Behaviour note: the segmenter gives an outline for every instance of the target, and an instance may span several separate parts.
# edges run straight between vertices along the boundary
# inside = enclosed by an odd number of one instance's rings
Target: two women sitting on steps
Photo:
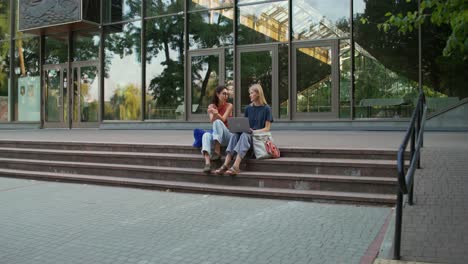
[[[222,174],[234,176],[241,172],[239,168],[242,160],[245,156],[252,146],[252,133],[257,132],[266,132],[270,131],[271,122],[273,122],[273,118],[271,108],[267,104],[261,84],[254,84],[249,89],[249,96],[251,104],[246,107],[244,111],[244,116],[248,118],[251,131],[248,133],[232,133],[226,151],[226,158],[224,164],[214,172],[217,174]],[[229,168],[231,162],[234,156],[235,158],[234,164]]]

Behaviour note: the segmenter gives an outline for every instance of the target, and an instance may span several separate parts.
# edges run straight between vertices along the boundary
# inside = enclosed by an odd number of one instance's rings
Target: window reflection
[[[233,6],[234,2],[233,0],[191,0],[193,1],[189,1],[190,9],[190,10],[203,9],[207,9],[225,7],[229,7]]]
[[[147,50],[146,67],[146,110],[145,119],[183,119],[184,107],[184,24],[183,16],[168,16],[148,21],[146,25],[146,46]]]
[[[141,18],[141,4],[142,0],[104,0],[103,4],[104,6],[104,16],[103,21],[106,23],[119,22],[128,20],[132,20]]]
[[[252,84],[258,83],[262,86],[267,103],[271,105],[272,103],[272,89],[273,85],[272,80],[272,73],[273,52],[270,50],[266,50],[264,51],[249,51],[241,52],[240,59],[240,78],[241,100],[241,109],[242,113],[245,109],[245,107],[251,103],[250,101],[248,89]]]
[[[296,51],[296,59],[297,63],[296,67],[297,89],[297,107],[296,111],[308,113],[315,112],[331,112],[332,91],[332,48],[324,46],[322,47],[314,47],[298,48]]]
[[[220,82],[220,65],[219,61],[220,61],[219,55],[209,55],[205,56],[191,56],[191,78],[192,100],[192,104],[191,109],[192,113],[206,113],[207,109],[216,87]]]
[[[340,82],[339,97],[339,118],[349,118],[351,109],[350,103],[351,89],[351,49],[350,40],[340,40],[339,53]]]
[[[282,41],[287,41],[288,39],[289,22],[288,13],[288,1],[279,1],[281,2],[276,2],[264,4],[243,6],[239,7],[239,22],[238,20],[239,29],[238,40],[239,44],[249,44],[264,43]]]
[[[148,17],[161,15],[168,14],[172,14],[176,13],[183,12],[184,8],[184,1],[182,0],[144,0],[146,1],[146,5],[145,16]]]
[[[2,1],[0,4],[0,40],[4,39],[8,39],[10,34],[10,7],[9,2],[11,1]]]
[[[75,32],[73,36],[73,61],[81,61],[94,60],[98,60],[99,54],[100,37],[98,32]]]
[[[8,92],[9,94],[8,87],[10,82],[9,79],[9,69],[10,59],[9,55],[10,41],[0,41],[0,122],[8,121]]]
[[[45,37],[45,51],[44,60],[45,64],[55,64],[64,63],[68,62],[68,34],[60,34],[58,35],[51,35]]]
[[[128,24],[113,26],[109,26],[105,28],[105,38],[104,42],[105,48],[105,74],[104,101],[104,119],[109,120],[137,120],[141,118],[141,63],[140,59],[141,23],[139,22],[128,23]]]
[[[350,27],[349,23],[350,1],[348,0],[324,0],[320,1],[314,0],[293,0],[293,40],[305,40],[322,39],[342,37],[349,37]]]
[[[189,13],[189,41],[190,49],[212,48],[217,47],[233,45],[233,20],[232,22],[233,14],[233,9],[212,10]]]
[[[16,121],[40,121],[40,83],[39,60],[39,38],[23,38],[16,40],[14,75],[16,80],[16,87],[12,87],[13,96],[15,103],[15,109],[14,116]]]
[[[355,60],[355,118],[393,118],[410,117],[414,107],[413,99],[417,97],[418,91],[418,42],[417,32],[410,33],[405,35],[398,33],[397,29],[393,28],[387,32],[380,31],[375,25],[386,21],[385,12],[402,13],[417,9],[417,3],[402,1],[391,2],[354,0],[354,18]],[[366,18],[367,23],[362,23],[361,18]]]

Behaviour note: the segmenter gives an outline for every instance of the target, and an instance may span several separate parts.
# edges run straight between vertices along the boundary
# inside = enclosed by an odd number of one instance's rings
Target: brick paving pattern
[[[251,264],[296,263],[359,263],[362,256],[379,231],[391,208],[385,208],[246,198],[175,193],[121,188],[0,178],[0,263],[7,264],[120,263],[156,264],[172,263],[217,264],[228,263]]]
[[[403,213],[403,220],[402,255],[403,259],[441,263],[468,264],[468,134],[464,141],[460,141],[458,146],[444,147],[432,147],[424,148],[422,158],[422,170],[417,170],[415,181],[414,206],[405,206]]]

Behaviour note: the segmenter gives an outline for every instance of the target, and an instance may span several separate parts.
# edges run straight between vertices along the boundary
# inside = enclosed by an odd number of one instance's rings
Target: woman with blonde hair
[[[270,107],[266,101],[263,90],[260,84],[253,84],[249,89],[249,96],[251,104],[246,107],[243,115],[248,118],[251,131],[251,133],[233,134],[232,135],[226,150],[226,158],[224,164],[214,172],[218,174],[237,175],[240,171],[239,167],[248,150],[252,147],[252,133],[259,132],[268,132],[273,121],[272,112]],[[236,157],[234,163],[231,168],[228,168],[233,157]]]

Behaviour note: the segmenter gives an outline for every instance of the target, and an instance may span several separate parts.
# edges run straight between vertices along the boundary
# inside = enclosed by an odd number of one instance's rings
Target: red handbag
[[[280,156],[280,152],[276,145],[270,140],[268,140],[265,142],[265,146],[267,153],[271,155],[271,158],[279,158]]]

